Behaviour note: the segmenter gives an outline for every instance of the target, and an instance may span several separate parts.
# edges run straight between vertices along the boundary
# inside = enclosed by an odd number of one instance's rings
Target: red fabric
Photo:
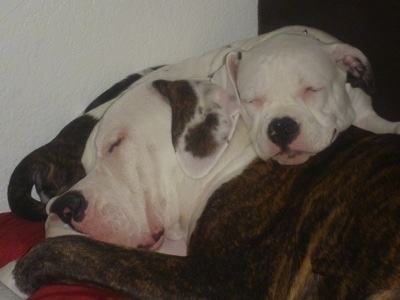
[[[30,248],[34,244],[44,238],[44,223],[38,222],[32,222],[18,217],[11,213],[0,213],[0,267],[24,255]],[[32,295],[29,299],[32,300],[41,300],[45,299],[52,300],[66,300],[70,299],[79,300],[88,300],[92,299],[101,300],[107,300],[124,299],[110,292],[90,287],[75,285],[53,285],[51,286],[45,286]]]
[[[29,300],[92,300],[109,300],[124,299],[110,292],[94,288],[84,286],[74,285],[53,285],[51,286],[46,286],[42,288],[30,297]]]
[[[44,223],[38,222],[32,222],[18,217],[11,213],[1,213],[0,218],[0,267],[22,256],[35,243],[44,238]]]

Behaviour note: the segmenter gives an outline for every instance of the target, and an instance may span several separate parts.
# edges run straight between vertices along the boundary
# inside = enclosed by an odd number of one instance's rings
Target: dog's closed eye
[[[255,97],[257,98],[252,98],[242,99],[242,103],[246,105],[250,105],[255,107],[259,107],[261,106],[264,101],[265,103],[265,97]]]
[[[108,149],[108,152],[111,153],[112,153],[116,146],[117,148],[122,142],[123,138],[121,137],[119,138],[113,143],[111,145]]]
[[[251,103],[255,100],[253,99],[243,99],[241,100],[245,103]]]
[[[311,93],[320,91],[321,89],[322,88],[308,87],[307,87],[305,91],[307,92],[311,92]]]
[[[303,99],[308,99],[308,98],[312,99],[316,94],[322,90],[322,88],[311,87],[310,85],[310,87],[306,87],[303,91],[302,95]]]

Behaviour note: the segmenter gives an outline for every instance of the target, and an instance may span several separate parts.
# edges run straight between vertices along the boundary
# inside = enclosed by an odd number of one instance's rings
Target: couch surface
[[[40,222],[34,222],[23,219],[16,216],[11,213],[0,213],[0,267],[22,256],[34,244],[44,238],[44,223]],[[114,300],[123,298],[107,291],[89,287],[77,285],[54,285],[41,288],[28,299],[33,300],[42,300],[46,299],[53,300],[65,300],[69,299],[78,300]],[[13,300],[16,298],[5,287],[0,284],[0,300]]]

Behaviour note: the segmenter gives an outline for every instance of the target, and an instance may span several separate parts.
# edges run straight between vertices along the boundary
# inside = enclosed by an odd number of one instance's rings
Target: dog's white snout
[[[271,121],[267,129],[267,135],[269,139],[283,150],[287,149],[288,145],[296,139],[300,132],[300,125],[296,121],[289,117],[284,117],[280,118],[276,118]]]

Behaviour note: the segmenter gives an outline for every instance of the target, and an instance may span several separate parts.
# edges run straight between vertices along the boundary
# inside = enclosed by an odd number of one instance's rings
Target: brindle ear
[[[224,89],[208,81],[190,81],[184,80],[174,81],[158,80],[153,82],[153,86],[164,98],[171,105],[172,117],[171,132],[173,145],[176,153],[178,162],[186,174],[194,178],[200,178],[209,173],[223,153],[227,146],[233,134],[237,120],[239,116],[240,106],[235,96],[233,96]]]
[[[347,44],[341,43],[336,43],[331,45],[332,49],[332,53],[335,60],[341,68],[347,72],[347,81],[352,87],[357,88],[361,88],[365,92],[370,95],[375,92],[375,85],[371,66],[366,56],[358,49]]]

